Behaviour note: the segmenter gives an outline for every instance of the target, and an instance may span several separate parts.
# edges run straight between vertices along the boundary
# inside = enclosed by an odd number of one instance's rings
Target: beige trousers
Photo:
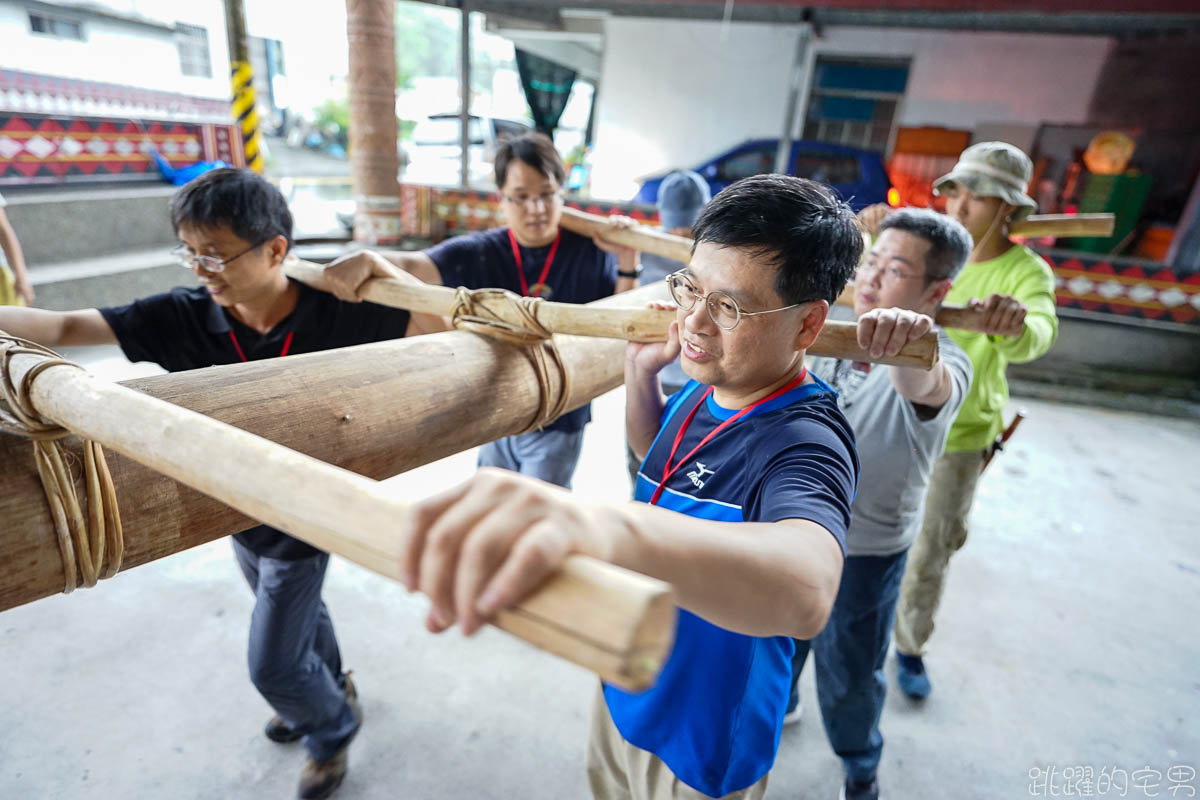
[[[594,703],[587,758],[587,776],[594,800],[709,800],[710,796],[697,791],[680,781],[658,757],[627,742],[612,722],[601,688]],[[725,795],[719,800],[761,800],[765,794],[769,775],[766,775],[753,785],[745,789]]]
[[[967,537],[967,521],[984,458],[983,451],[946,452],[935,464],[927,492],[923,526],[908,556],[906,571],[901,584],[893,635],[897,651],[907,655],[920,656],[934,629],[934,618],[941,600],[951,555],[964,545]]]

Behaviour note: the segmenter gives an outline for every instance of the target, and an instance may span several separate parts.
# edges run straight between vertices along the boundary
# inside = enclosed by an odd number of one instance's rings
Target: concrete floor
[[[883,723],[886,741],[880,778],[889,798],[1009,798],[1051,795],[1050,788],[1031,787],[1031,770],[1056,768],[1058,796],[1066,768],[1159,770],[1159,786],[1114,796],[1186,796],[1200,780],[1168,782],[1170,767],[1200,768],[1200,649],[1195,632],[1200,610],[1200,430],[1193,422],[1023,400],[1030,414],[1018,435],[985,476],[976,503],[970,544],[956,558],[928,663],[936,690],[922,707],[890,692]],[[251,601],[224,540],[125,573],[97,588],[0,613],[0,798],[291,798],[303,758],[302,748],[269,743],[259,731],[271,712],[246,679],[244,641]],[[434,638],[421,628],[425,603],[383,579],[335,558],[325,585],[344,655],[363,697],[367,721],[351,752],[351,771],[338,797],[367,799],[584,798],[583,751],[594,678],[490,628],[468,642],[455,633]],[[836,798],[842,774],[818,721],[810,667],[803,680],[808,717],[786,732],[767,798]],[[580,495],[617,500],[625,496],[620,389],[597,401],[576,483]],[[475,454],[465,453],[414,472],[399,481],[413,498],[426,495],[469,474]],[[115,378],[133,374],[118,352],[90,352],[94,370]]]

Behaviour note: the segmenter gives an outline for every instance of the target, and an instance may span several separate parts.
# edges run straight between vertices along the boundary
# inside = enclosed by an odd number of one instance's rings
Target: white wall
[[[924,30],[839,27],[827,29],[824,36],[813,45],[812,58],[820,54],[898,56],[912,59],[901,121],[904,126],[934,125],[951,128],[972,129],[981,122],[1036,124],[1041,122],[1078,123],[1085,122],[1093,88],[1114,41],[1110,37],[959,32]]]
[[[50,13],[81,21],[84,27],[84,42],[31,33],[27,11],[25,4],[0,2],[0,66],[21,71],[113,83],[194,96],[225,99],[229,96],[228,55],[221,0],[194,0],[184,3],[167,0],[142,0],[136,5],[142,14],[171,23],[178,21],[205,27],[208,31],[212,78],[183,76],[173,31],[63,10]]]
[[[721,23],[608,18],[605,27],[605,51],[600,93],[592,185],[594,197],[628,200],[636,190],[636,178],[670,168],[691,166],[748,138],[780,136],[797,31],[793,25],[730,24],[725,37]],[[1106,37],[1010,34],[843,27],[826,29],[809,50],[810,66],[819,54],[897,56],[911,59],[910,78],[901,114],[902,126],[934,125],[970,129],[981,123],[1035,125],[1041,122],[1084,123],[1092,92],[1113,41]],[[800,117],[807,104],[801,96]]]
[[[795,55],[795,27],[745,24],[731,25],[724,42],[718,22],[669,22],[632,18],[608,18],[605,27],[605,49],[597,113],[591,189],[595,197],[628,200],[637,191],[634,179],[666,168],[690,166],[727,146],[748,138],[780,135],[790,67]]]

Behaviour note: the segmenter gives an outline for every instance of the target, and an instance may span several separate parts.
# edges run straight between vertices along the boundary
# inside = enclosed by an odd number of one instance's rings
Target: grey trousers
[[[233,539],[234,554],[256,599],[249,632],[248,664],[251,680],[262,696],[292,728],[303,735],[302,742],[314,761],[328,760],[351,739],[359,724],[345,697],[340,655],[329,612],[320,596],[329,554],[291,561],[259,556]]]
[[[576,431],[534,431],[520,435],[505,437],[485,445],[479,450],[478,467],[499,467],[543,480],[550,483],[570,489],[572,478],[581,452],[583,429]]]

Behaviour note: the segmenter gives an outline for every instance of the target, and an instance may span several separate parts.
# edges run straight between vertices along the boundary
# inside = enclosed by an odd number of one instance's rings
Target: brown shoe
[[[323,800],[331,796],[343,781],[348,769],[348,746],[345,746],[327,761],[317,762],[310,758],[306,760],[301,777],[297,795],[300,800]]]
[[[357,734],[357,728],[339,751],[327,760],[318,762],[311,758],[307,758],[302,772],[297,795],[300,800],[323,800],[331,796],[343,781],[348,770],[348,750],[351,742]],[[359,701],[356,688],[347,671],[344,675],[344,688],[346,699],[361,729],[363,714]]]

